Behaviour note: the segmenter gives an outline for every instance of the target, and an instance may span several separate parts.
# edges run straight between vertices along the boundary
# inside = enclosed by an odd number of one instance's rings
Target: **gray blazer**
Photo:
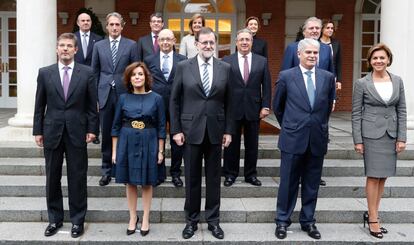
[[[387,132],[390,137],[398,139],[396,140],[406,142],[406,121],[407,119],[405,98],[403,82],[399,76],[389,73],[393,86],[393,93],[388,103],[384,102],[378,93],[374,85],[371,72],[364,77],[356,81],[353,88],[352,111],[352,128],[354,144],[363,143],[363,137],[373,139],[377,139],[381,137]]]

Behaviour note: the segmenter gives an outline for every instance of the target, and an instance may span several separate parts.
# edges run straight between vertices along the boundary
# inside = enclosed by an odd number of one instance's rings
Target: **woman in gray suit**
[[[368,69],[371,72],[364,77],[357,80],[354,84],[352,106],[352,126],[354,145],[355,151],[363,155],[365,168],[366,182],[366,191],[368,207],[368,212],[363,213],[364,225],[367,221],[370,234],[375,237],[380,238],[388,231],[379,225],[378,211],[381,197],[383,193],[385,181],[390,176],[394,176],[396,172],[396,166],[397,154],[403,151],[406,145],[406,107],[403,82],[400,77],[387,71],[387,67],[391,65],[392,61],[392,55],[391,51],[385,44],[379,43],[369,49],[367,57]]]

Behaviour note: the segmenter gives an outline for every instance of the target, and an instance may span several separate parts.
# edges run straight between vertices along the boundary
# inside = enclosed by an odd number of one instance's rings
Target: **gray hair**
[[[314,17],[308,17],[310,18],[306,19],[302,28],[302,30],[303,32],[306,28],[309,22],[318,22],[320,27],[322,28],[322,20],[318,18],[313,16]]]
[[[320,45],[319,41],[316,40],[311,38],[305,38],[298,42],[298,47],[297,51],[300,52],[304,51],[308,46],[313,46],[317,48],[318,50],[320,49]]]
[[[239,34],[243,33],[247,33],[250,34],[251,38],[252,39],[253,39],[253,35],[252,31],[248,30],[250,29],[244,28],[240,30],[237,32],[236,38],[237,36],[238,38]]]
[[[125,24],[126,23],[123,18],[122,15],[117,12],[112,12],[108,14],[107,13],[106,20],[106,25],[108,25],[108,21],[110,17],[115,17],[119,19],[121,23],[122,28]]]

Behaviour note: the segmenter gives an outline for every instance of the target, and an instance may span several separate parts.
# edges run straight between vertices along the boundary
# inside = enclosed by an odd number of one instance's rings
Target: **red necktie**
[[[154,53],[158,52],[159,48],[158,42],[157,38],[158,40],[158,35],[154,35],[154,40],[153,49]]]

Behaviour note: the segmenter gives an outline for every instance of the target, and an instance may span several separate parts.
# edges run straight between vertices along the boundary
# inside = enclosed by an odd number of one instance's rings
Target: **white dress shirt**
[[[213,57],[211,57],[208,61],[207,63],[210,64],[207,67],[209,75],[210,89],[210,93],[211,91],[213,75]],[[199,66],[200,78],[202,79],[203,77],[204,65],[202,65],[206,62],[199,56],[201,55],[197,55],[198,64]]]
[[[244,64],[245,58],[243,56],[245,55],[242,55],[239,51],[238,53],[238,59],[239,67],[241,74],[241,75],[244,80]],[[249,75],[251,71],[252,57],[252,53],[250,52],[245,56],[247,56],[249,69]]]
[[[171,73],[173,61],[173,51],[171,51],[166,55],[168,55],[167,62],[169,63],[167,63],[168,65],[169,73]],[[165,60],[164,57],[165,53],[164,53],[160,51],[160,67],[162,71],[164,60]]]
[[[63,68],[67,65],[65,65],[60,62],[58,62],[59,74],[60,74],[61,84],[63,88],[63,82],[64,70]],[[73,61],[68,65],[67,66],[71,68],[69,70],[68,68],[69,81],[70,81],[72,76],[74,65],[74,61]]]
[[[307,69],[305,68],[301,65],[299,65],[299,66],[301,70],[304,81],[305,86],[307,90],[307,79],[308,75],[304,73],[310,70]],[[315,90],[316,90],[316,86],[315,71],[315,67],[313,67],[310,71],[312,71],[311,77],[314,85]]]

